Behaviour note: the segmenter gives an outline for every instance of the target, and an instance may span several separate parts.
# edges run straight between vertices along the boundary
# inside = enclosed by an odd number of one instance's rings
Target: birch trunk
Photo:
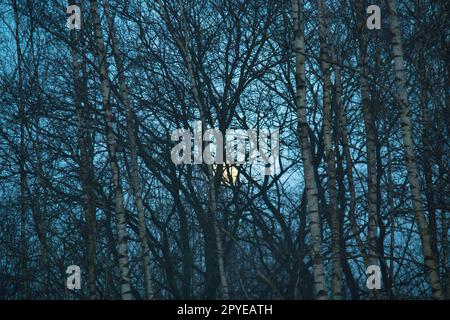
[[[228,284],[225,271],[224,258],[223,244],[221,234],[220,226],[217,215],[217,203],[216,196],[217,198],[216,185],[216,174],[222,173],[221,168],[218,168],[215,174],[212,167],[213,166],[208,166],[209,179],[208,183],[209,187],[208,198],[208,203],[209,209],[214,226],[214,230],[216,238],[217,254],[218,258],[218,262],[220,281],[222,289],[222,296],[224,300],[228,300],[230,297]]]
[[[395,288],[394,279],[394,274],[395,240],[395,218],[394,203],[393,201],[394,197],[394,193],[392,171],[392,165],[391,146],[389,140],[387,142],[387,154],[388,158],[387,165],[388,166],[387,171],[387,204],[389,212],[390,230],[390,243],[389,248],[390,255],[389,266],[390,290],[388,290],[388,294],[393,291],[396,292]],[[388,296],[389,299],[393,297]]]
[[[362,101],[362,107],[366,139],[367,163],[368,198],[367,208],[368,218],[368,235],[366,267],[370,265],[378,265],[377,242],[377,203],[378,199],[377,190],[377,158],[375,124],[370,106],[370,102],[368,78],[368,69],[367,42],[364,34],[365,30],[361,30],[359,34],[359,57],[360,79],[360,85]],[[360,3],[356,3],[357,17],[364,11],[364,6]],[[365,26],[361,17],[357,22],[358,27],[364,28]]]
[[[315,298],[323,300],[327,299],[327,291],[325,281],[324,267],[322,255],[322,239],[318,201],[318,190],[315,178],[311,145],[309,139],[308,130],[306,100],[304,40],[303,13],[299,10],[303,10],[303,0],[291,0],[294,27],[295,43],[296,69],[295,75],[296,81],[296,101],[298,121],[298,132],[301,148],[305,179],[305,183],[307,202],[307,209],[310,226],[312,240],[311,251],[311,258],[313,262],[313,289]]]
[[[401,109],[401,123],[403,140],[408,176],[408,180],[411,190],[413,209],[421,241],[425,267],[434,299],[444,299],[444,293],[440,282],[438,269],[434,253],[432,249],[432,242],[424,209],[417,167],[415,159],[413,142],[412,137],[412,127],[410,115],[410,111],[407,98],[405,66],[404,61],[399,21],[397,13],[397,2],[394,0],[387,0],[390,11],[389,18],[392,37],[391,42],[395,65],[395,76],[397,92],[397,101]]]
[[[113,54],[117,69],[119,82],[119,93],[126,110],[127,134],[130,152],[130,180],[137,210],[138,216],[138,226],[141,251],[141,255],[144,273],[144,283],[147,299],[152,300],[154,295],[150,265],[150,252],[147,240],[148,239],[145,221],[145,212],[140,179],[138,169],[138,160],[136,138],[136,126],[134,118],[134,114],[130,103],[128,91],[125,79],[123,61],[117,43],[113,16],[109,13],[109,5],[107,1],[104,1],[105,14],[106,14],[108,21]]]
[[[102,36],[102,32],[100,18],[98,12],[98,5],[96,1],[91,1],[91,12],[93,20],[97,51],[100,69],[102,96],[102,102],[104,110],[104,114],[105,128],[109,160],[112,174],[114,190],[114,197],[116,221],[119,245],[119,267],[121,274],[121,295],[123,300],[132,300],[129,274],[129,268],[125,211],[123,203],[123,193],[121,183],[121,175],[117,155],[117,138],[113,129],[113,120],[112,107],[110,103],[110,83],[107,64],[105,47]]]
[[[377,248],[377,197],[377,170],[376,147],[376,139],[374,127],[375,125],[370,107],[370,100],[368,91],[367,70],[367,56],[365,48],[365,41],[363,41],[360,61],[361,65],[360,84],[361,88],[362,100],[366,138],[367,162],[368,186],[368,202],[367,206],[368,216],[368,265],[378,265]]]
[[[327,35],[327,30],[326,7],[323,0],[318,0],[319,24],[320,41],[321,55],[321,68],[323,76],[323,136],[326,164],[327,162],[327,177],[329,197],[329,207],[331,219],[332,255],[332,295],[334,300],[342,300],[342,274],[340,244],[340,232],[337,202],[336,167],[336,161],[334,148],[332,140],[332,124],[331,95],[331,82],[330,77],[331,71],[329,61],[330,53]]]
[[[415,46],[418,52],[418,56],[414,63],[416,68],[419,88],[419,101],[421,115],[422,131],[422,157],[421,157],[425,181],[425,192],[428,215],[429,227],[429,231],[431,239],[431,248],[435,255],[435,260],[438,267],[438,274],[439,272],[439,262],[440,260],[438,246],[438,232],[436,212],[435,193],[433,184],[432,169],[433,149],[432,151],[433,140],[432,120],[430,114],[430,110],[428,107],[428,101],[432,100],[427,91],[426,64],[422,45],[420,42]],[[415,23],[415,33],[419,34],[423,31],[420,22]],[[420,13],[420,8],[417,8],[419,4],[416,1],[416,8]]]
[[[96,210],[94,202],[94,192],[92,183],[93,171],[92,157],[88,150],[90,142],[89,136],[88,123],[86,119],[88,111],[87,94],[87,84],[80,74],[82,70],[80,63],[80,56],[75,48],[76,40],[72,44],[72,61],[74,89],[74,96],[77,120],[78,134],[78,147],[80,151],[81,161],[79,165],[83,196],[83,202],[86,224],[86,245],[87,249],[86,258],[86,262],[88,273],[88,281],[89,297],[92,301],[96,299],[96,284],[95,255],[96,251],[95,244],[96,214]],[[83,62],[83,69],[85,68]]]

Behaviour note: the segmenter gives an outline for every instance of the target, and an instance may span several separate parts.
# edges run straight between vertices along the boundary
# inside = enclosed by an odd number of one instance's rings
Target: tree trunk
[[[97,51],[100,69],[102,96],[102,100],[104,115],[106,138],[109,159],[112,175],[114,190],[114,199],[117,229],[119,245],[119,267],[121,274],[121,295],[123,300],[131,300],[132,298],[129,275],[129,268],[125,209],[123,203],[123,193],[121,183],[121,176],[118,158],[117,157],[117,138],[113,129],[113,120],[112,107],[110,103],[110,83],[107,64],[105,47],[102,36],[102,32],[100,18],[98,12],[98,5],[96,1],[91,1],[91,12],[93,20]]]
[[[332,295],[334,300],[342,300],[342,274],[340,246],[340,232],[338,211],[337,204],[336,165],[335,153],[332,138],[332,120],[331,97],[331,82],[330,77],[331,71],[329,62],[329,45],[327,37],[327,30],[326,7],[323,0],[318,1],[319,22],[321,57],[321,67],[323,75],[323,136],[326,164],[327,162],[327,178],[329,197],[329,207],[331,219],[332,255]]]
[[[126,84],[122,59],[118,46],[115,32],[114,19],[109,10],[109,5],[107,1],[104,1],[105,14],[106,14],[108,21],[113,54],[117,69],[119,82],[119,93],[126,110],[127,132],[130,154],[130,180],[137,210],[138,216],[138,226],[141,251],[141,255],[144,273],[144,282],[147,299],[152,300],[154,295],[150,265],[150,252],[147,240],[147,233],[145,221],[145,212],[140,179],[138,169],[138,161],[136,139],[136,127],[133,110],[130,103],[128,91]]]
[[[74,91],[74,96],[77,120],[78,134],[78,146],[81,158],[79,166],[83,195],[83,205],[85,214],[86,226],[86,262],[88,273],[88,283],[89,297],[92,301],[96,299],[96,281],[95,258],[96,249],[95,244],[96,214],[96,209],[94,201],[93,178],[94,173],[92,160],[92,156],[89,151],[90,143],[88,123],[86,119],[89,115],[87,96],[87,83],[81,73],[82,71],[84,75],[85,61],[80,66],[80,57],[75,47],[79,39],[75,39],[72,43],[72,59]]]
[[[390,254],[389,265],[389,271],[390,287],[387,291],[389,294],[395,291],[394,275],[395,241],[395,215],[393,199],[394,199],[394,193],[392,171],[392,165],[391,146],[389,140],[387,142],[387,167],[387,207],[389,211],[390,231],[390,241],[389,250]],[[393,297],[389,296],[387,297],[390,299]]]
[[[415,158],[412,136],[412,127],[410,115],[410,111],[407,99],[406,82],[405,68],[399,23],[397,12],[397,2],[394,0],[387,0],[390,11],[389,18],[392,37],[392,49],[395,65],[395,73],[397,93],[397,101],[401,108],[401,123],[403,139],[408,175],[408,181],[411,189],[413,209],[420,236],[424,258],[424,262],[426,271],[432,291],[433,298],[438,299],[444,299],[444,293],[440,282],[438,268],[436,262],[435,255],[432,249],[432,241],[429,232],[428,224],[425,217],[423,202],[421,196],[421,190]]]
[[[307,121],[306,94],[305,75],[304,36],[303,15],[301,10],[303,10],[303,0],[291,0],[294,24],[295,44],[296,68],[295,76],[296,80],[296,101],[298,121],[298,133],[301,147],[307,197],[307,206],[312,240],[311,251],[311,258],[313,262],[313,274],[314,282],[313,289],[315,298],[323,300],[328,298],[326,286],[322,253],[322,238],[318,200],[318,190],[315,178],[311,145],[309,140],[308,131],[309,127]]]
[[[356,201],[356,196],[355,185],[353,175],[353,161],[351,155],[349,141],[349,135],[347,125],[348,123],[341,97],[342,93],[341,68],[337,66],[335,69],[336,102],[336,111],[339,121],[341,133],[343,151],[346,163],[345,172],[348,180],[350,197],[349,202],[349,206],[348,217],[351,229],[360,252],[367,266],[367,255],[365,246],[360,236],[361,231],[360,231],[355,217]]]
[[[375,124],[370,106],[370,101],[368,79],[368,67],[367,44],[366,37],[364,33],[365,23],[362,12],[364,12],[364,5],[361,3],[356,3],[357,29],[359,33],[359,52],[360,85],[362,100],[362,107],[366,139],[367,163],[368,199],[367,209],[368,215],[368,221],[367,254],[366,267],[370,265],[378,265],[377,242],[377,204],[378,200],[377,189],[377,168],[376,145],[377,138],[376,135]]]

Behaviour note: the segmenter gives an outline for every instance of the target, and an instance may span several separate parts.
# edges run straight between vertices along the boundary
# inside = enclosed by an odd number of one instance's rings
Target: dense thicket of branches
[[[449,2],[425,0],[374,1],[381,7],[382,30],[369,30],[366,26],[366,1],[308,0],[279,1],[265,0],[163,0],[73,1],[1,0],[0,7],[0,299],[146,299],[198,298],[287,299],[450,298],[449,242],[450,182]],[[261,176],[254,164],[241,165],[234,183],[222,176],[223,169],[208,165],[175,165],[171,159],[171,133],[178,128],[194,129],[194,121],[201,121],[203,128],[236,129],[280,128],[281,170],[276,176]],[[380,266],[383,287],[374,294],[366,288],[366,267],[372,264]],[[70,291],[66,288],[66,267],[75,264],[82,268],[82,290]],[[68,30],[66,8],[70,4],[81,6],[82,30]]]

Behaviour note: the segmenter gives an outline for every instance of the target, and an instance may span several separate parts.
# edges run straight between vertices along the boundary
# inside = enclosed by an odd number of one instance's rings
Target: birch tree
[[[410,111],[407,94],[405,64],[403,54],[403,48],[401,38],[400,26],[397,11],[397,0],[386,0],[389,7],[389,16],[390,28],[392,35],[391,43],[394,60],[394,64],[397,99],[401,112],[401,125],[403,140],[403,144],[405,151],[405,158],[407,167],[409,187],[411,191],[413,210],[421,241],[425,267],[429,280],[432,291],[433,298],[438,299],[444,299],[444,293],[440,281],[438,269],[432,248],[431,238],[427,221],[425,215],[419,178],[414,151],[414,145],[412,137],[412,128]]]
[[[368,201],[367,205],[368,219],[368,228],[367,257],[366,266],[373,265],[378,265],[377,250],[377,174],[376,143],[375,124],[370,106],[371,106],[370,99],[368,77],[368,62],[367,45],[364,20],[360,14],[364,8],[363,4],[357,2],[356,9],[359,12],[355,15],[360,18],[357,21],[357,25],[359,48],[360,87],[361,93],[362,108],[364,119],[364,125],[366,137],[367,167]]]
[[[121,274],[121,295],[123,300],[131,300],[132,298],[130,283],[127,237],[125,210],[123,202],[123,193],[121,181],[121,174],[117,152],[117,138],[114,131],[112,107],[110,102],[111,84],[109,79],[108,68],[106,57],[106,50],[103,39],[101,23],[98,11],[98,5],[96,1],[91,1],[91,13],[93,21],[94,29],[99,65],[99,69],[101,81],[102,101],[105,125],[106,139],[110,166],[112,175],[114,190],[114,201],[118,239],[119,243],[119,266]]]
[[[327,39],[327,9],[323,0],[318,0],[319,27],[321,56],[321,69],[323,76],[323,136],[326,164],[327,162],[327,182],[329,197],[329,208],[331,217],[332,241],[332,287],[333,299],[338,300],[342,300],[342,286],[341,282],[342,276],[340,245],[340,232],[337,202],[336,171],[336,162],[334,148],[332,140],[332,119],[331,96],[331,70],[329,62],[330,56],[329,39]]]
[[[81,47],[84,48],[84,40],[81,36],[77,39],[75,36],[71,44],[74,94],[78,131],[78,143],[80,154],[80,178],[82,186],[85,217],[87,223],[86,232],[86,248],[87,246],[86,260],[88,272],[88,283],[90,299],[92,300],[96,299],[95,251],[95,231],[96,217],[95,196],[93,188],[93,175],[94,177],[92,158],[92,133],[91,124],[89,119],[90,115],[89,104],[87,100],[87,89],[86,62],[78,53],[77,45],[81,43]]]
[[[304,19],[303,10],[303,1],[292,0],[291,4],[292,8],[293,24],[295,40],[294,44],[296,61],[295,73],[296,85],[296,100],[298,123],[298,134],[301,147],[301,151],[305,178],[307,205],[307,209],[312,239],[311,254],[311,258],[313,262],[314,286],[314,296],[320,300],[327,299],[327,294],[322,253],[322,239],[318,199],[318,190],[315,177],[311,145],[309,139],[309,127],[307,121],[306,92],[305,77]]]
[[[141,252],[144,274],[144,278],[146,297],[150,300],[154,298],[154,294],[150,266],[150,253],[148,243],[148,238],[145,221],[145,211],[142,193],[141,183],[138,170],[138,160],[136,138],[136,125],[135,116],[130,101],[124,73],[124,68],[121,53],[118,46],[117,41],[114,23],[114,18],[110,12],[108,1],[104,1],[104,5],[105,13],[108,19],[109,31],[114,59],[117,68],[119,84],[119,92],[121,100],[125,107],[127,126],[127,136],[129,144],[130,154],[130,180],[138,216],[138,221],[139,237],[141,248]]]

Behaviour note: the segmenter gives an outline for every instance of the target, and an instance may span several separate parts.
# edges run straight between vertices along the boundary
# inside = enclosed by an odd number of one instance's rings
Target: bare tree
[[[397,92],[397,102],[400,106],[401,110],[401,123],[403,142],[408,173],[408,180],[411,191],[414,215],[419,231],[424,259],[424,261],[433,295],[434,299],[444,299],[444,295],[441,284],[437,265],[432,246],[432,242],[427,221],[426,221],[423,203],[421,196],[421,189],[414,151],[414,146],[412,138],[412,128],[406,88],[406,75],[400,29],[397,13],[397,4],[395,0],[387,0],[390,12],[389,18],[392,35],[391,43],[395,66],[395,73]]]
[[[311,146],[309,138],[307,118],[305,74],[304,37],[304,18],[302,14],[303,9],[303,1],[293,0],[291,4],[294,27],[296,64],[296,100],[298,123],[298,133],[302,151],[302,157],[305,179],[308,214],[312,238],[311,257],[313,262],[314,274],[314,294],[317,299],[327,299],[327,293],[325,281],[325,274],[322,255],[322,239],[318,200],[318,189],[316,183],[313,163]]]
[[[114,131],[112,108],[110,101],[111,86],[108,73],[108,68],[106,58],[106,50],[103,39],[100,18],[98,12],[98,6],[96,1],[91,1],[91,12],[94,26],[98,58],[100,66],[100,71],[102,95],[102,99],[107,143],[109,160],[112,174],[114,190],[114,203],[117,222],[116,221],[119,245],[119,265],[121,273],[121,295],[123,300],[130,300],[132,297],[130,285],[127,237],[125,210],[123,202],[123,194],[121,180],[121,175],[117,153],[117,137]]]

